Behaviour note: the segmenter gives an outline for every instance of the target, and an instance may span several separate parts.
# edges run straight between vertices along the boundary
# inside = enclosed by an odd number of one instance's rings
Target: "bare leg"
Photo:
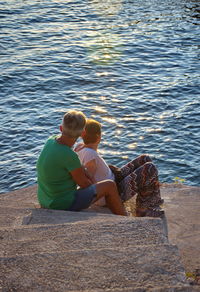
[[[109,208],[112,212],[114,214],[118,215],[127,216],[127,214],[124,207],[118,192],[117,188],[116,183],[110,180],[107,180],[99,182],[96,184],[97,196],[97,200],[101,198],[101,197],[105,197],[106,202]]]

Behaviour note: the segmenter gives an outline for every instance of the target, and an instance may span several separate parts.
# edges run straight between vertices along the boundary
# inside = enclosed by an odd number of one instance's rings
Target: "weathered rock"
[[[0,256],[0,291],[6,292],[15,291],[60,291],[111,292],[127,291],[140,292],[193,292],[200,291],[198,286],[190,286],[186,280],[184,268],[180,260],[179,253],[176,247],[168,244],[166,233],[166,227],[163,220],[151,218],[140,218],[117,216],[108,214],[105,208],[98,209],[94,207],[84,212],[70,212],[40,209],[36,196],[36,186],[5,194],[0,196]],[[188,238],[184,235],[187,233],[191,239],[190,247],[199,242],[199,226],[196,221],[199,215],[199,188],[195,188],[173,185],[165,185],[160,189],[165,200],[164,206],[169,224],[170,237],[176,243],[178,237],[181,245],[184,240],[187,244]],[[199,261],[199,244],[194,250],[196,257],[191,266],[196,268]],[[187,251],[186,246],[182,245],[183,249],[180,255],[184,255],[183,251]],[[188,257],[186,265],[190,262]],[[94,213],[98,211],[103,213]]]
[[[27,209],[19,208],[12,208],[2,207],[1,205],[0,210],[0,228],[5,227],[14,227],[20,225],[22,225],[23,218],[31,214],[31,210]]]
[[[196,269],[200,267],[200,187],[192,187],[184,185],[170,184],[166,184],[161,187],[162,196],[165,200],[164,206],[168,224],[169,242],[176,244],[179,248],[180,253],[182,262],[187,272],[192,272]]]
[[[139,287],[144,288],[165,287],[170,285],[174,286],[187,285],[185,277],[184,270],[180,264],[180,259],[177,252],[177,246],[165,245],[137,246],[125,248],[119,247],[114,249],[84,250],[55,253],[42,253],[31,255],[0,258],[1,286],[9,287],[18,291],[70,291],[91,290],[109,288],[109,289]],[[72,248],[75,242],[71,242]]]
[[[7,207],[9,207],[9,201],[13,206],[14,204],[17,206],[21,203],[27,203],[28,207],[33,207],[31,206],[39,205],[37,201],[37,185],[34,185],[29,187],[23,188],[19,190],[12,191],[8,193],[0,194],[0,201],[3,202],[7,202]]]
[[[112,248],[120,247],[123,248],[131,247],[137,245],[147,245],[169,243],[163,231],[162,221],[159,219],[144,219],[138,218],[134,220],[130,218],[125,219],[118,216],[110,217],[93,217],[93,221],[87,222],[87,216],[85,216],[85,222],[71,222],[70,213],[67,217],[70,223],[60,224],[59,225],[41,226],[31,225],[27,227],[4,230],[0,230],[0,256],[13,256],[21,254],[30,254],[44,252],[48,249],[49,252],[55,252],[73,250]]]

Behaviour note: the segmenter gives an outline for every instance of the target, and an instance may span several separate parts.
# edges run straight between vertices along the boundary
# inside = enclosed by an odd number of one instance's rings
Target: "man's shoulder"
[[[55,142],[57,136],[56,135],[52,135],[48,137],[45,144],[47,145],[52,144]]]
[[[57,137],[57,135],[52,135],[48,137],[47,141],[55,141],[55,140]]]

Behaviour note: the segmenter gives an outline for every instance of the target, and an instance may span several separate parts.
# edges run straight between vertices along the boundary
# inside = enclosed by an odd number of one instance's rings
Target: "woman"
[[[116,182],[122,201],[127,201],[137,193],[136,204],[136,216],[146,216],[159,217],[165,213],[159,206],[164,202],[161,198],[158,177],[158,171],[148,155],[141,155],[121,168],[118,168],[114,166],[109,166],[98,153],[98,146],[101,140],[101,124],[95,120],[89,118],[86,123],[85,129],[82,133],[82,138],[85,144],[78,144],[75,150],[77,153],[82,164],[87,170],[94,182],[110,179]]]
[[[45,208],[78,211],[88,208],[94,201],[102,197],[105,197],[106,202],[113,213],[119,215],[127,215],[119,196],[116,184],[112,181],[108,180],[94,184],[83,168],[77,155],[72,149],[77,139],[82,133],[85,127],[86,119],[82,112],[70,111],[64,115],[62,123],[60,127],[61,132],[61,136],[53,136],[48,139],[41,153],[37,162],[38,184],[38,199],[41,206]]]

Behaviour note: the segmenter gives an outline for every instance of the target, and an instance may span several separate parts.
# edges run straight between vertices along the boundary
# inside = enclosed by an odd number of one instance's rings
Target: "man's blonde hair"
[[[88,119],[85,126],[85,132],[83,132],[82,136],[83,140],[86,145],[88,144],[97,142],[97,140],[101,134],[101,124],[97,121],[93,119]]]
[[[86,122],[86,117],[81,111],[71,110],[65,114],[63,118],[62,125],[62,134],[69,137],[74,138],[75,138],[79,137],[84,129]]]

